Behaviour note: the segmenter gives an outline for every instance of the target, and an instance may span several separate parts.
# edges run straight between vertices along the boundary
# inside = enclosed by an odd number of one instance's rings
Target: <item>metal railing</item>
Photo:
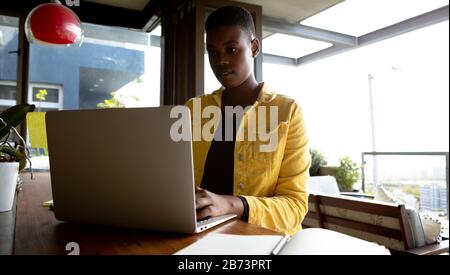
[[[381,155],[386,156],[444,156],[446,164],[445,169],[446,178],[447,198],[447,215],[449,215],[449,159],[449,152],[363,152],[362,155],[362,167],[361,165],[362,174],[361,172],[362,178],[362,189],[364,193],[365,191],[365,180],[364,165],[366,164],[365,157],[369,155],[373,156],[377,156]]]

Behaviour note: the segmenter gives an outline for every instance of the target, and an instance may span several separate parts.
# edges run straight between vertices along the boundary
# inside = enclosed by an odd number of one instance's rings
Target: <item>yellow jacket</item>
[[[246,197],[249,207],[249,223],[292,235],[301,229],[301,223],[308,210],[307,180],[309,176],[310,158],[308,140],[300,106],[291,98],[276,94],[264,84],[257,100],[251,108],[255,108],[254,113],[258,114],[257,109],[261,106],[266,106],[268,114],[270,106],[278,106],[278,144],[273,152],[261,152],[259,143],[265,143],[256,138],[256,141],[249,141],[248,138],[241,141],[236,139],[234,157],[234,195]],[[196,186],[200,186],[207,155],[212,142],[202,139],[198,142],[193,139],[194,174]],[[202,111],[208,106],[221,106],[221,97],[224,87],[208,95],[199,96]],[[192,115],[193,128],[205,125],[211,118],[202,118],[201,114],[196,116],[193,112],[194,99],[190,99],[186,104]],[[249,109],[245,114],[237,133],[247,130]]]

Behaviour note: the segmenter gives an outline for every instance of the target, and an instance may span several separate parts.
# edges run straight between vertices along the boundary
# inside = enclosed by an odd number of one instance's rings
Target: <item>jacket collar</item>
[[[262,87],[260,92],[256,101],[258,104],[267,103],[268,103],[274,99],[275,99],[276,95],[270,88],[268,85],[263,82],[262,83]],[[222,87],[221,88],[217,90],[212,93],[213,98],[217,106],[221,106],[221,102],[222,94],[225,89],[226,88]]]

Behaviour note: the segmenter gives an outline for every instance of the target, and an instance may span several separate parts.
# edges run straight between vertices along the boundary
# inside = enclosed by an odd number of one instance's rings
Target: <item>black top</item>
[[[206,159],[203,176],[201,184],[201,188],[205,189],[211,192],[222,195],[233,195],[234,181],[234,152],[236,136],[236,132],[241,121],[237,121],[237,117],[233,113],[233,136],[232,140],[228,141],[225,139],[226,135],[225,130],[225,117],[224,104],[222,104],[221,111],[221,120],[212,142]],[[244,197],[238,197],[242,200],[244,207],[244,212],[242,218],[243,221],[248,221],[249,205]],[[222,102],[224,102],[223,97],[222,93]]]
[[[225,195],[233,195],[234,169],[234,163],[235,133],[233,133],[233,139],[228,141],[225,138],[225,123],[224,110],[222,107],[221,117],[221,121],[215,134],[215,136],[211,143],[210,149],[209,149],[205,164],[204,173],[202,180],[201,187],[216,194]],[[236,121],[236,117],[233,115],[233,129],[235,129]]]

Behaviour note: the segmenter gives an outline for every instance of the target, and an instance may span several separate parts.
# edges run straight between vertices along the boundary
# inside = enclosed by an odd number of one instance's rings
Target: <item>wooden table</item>
[[[23,189],[19,192],[16,198],[16,209],[10,212],[0,213],[0,254],[67,254],[66,245],[71,242],[75,242],[79,244],[81,254],[171,254],[200,239],[211,232],[216,232],[232,234],[255,235],[282,235],[276,232],[237,220],[232,220],[199,234],[186,234],[161,232],[114,227],[61,222],[56,220],[52,211],[42,206],[43,202],[52,199],[50,177],[48,173],[34,173],[35,179],[31,181],[29,173],[21,176],[24,181]]]

